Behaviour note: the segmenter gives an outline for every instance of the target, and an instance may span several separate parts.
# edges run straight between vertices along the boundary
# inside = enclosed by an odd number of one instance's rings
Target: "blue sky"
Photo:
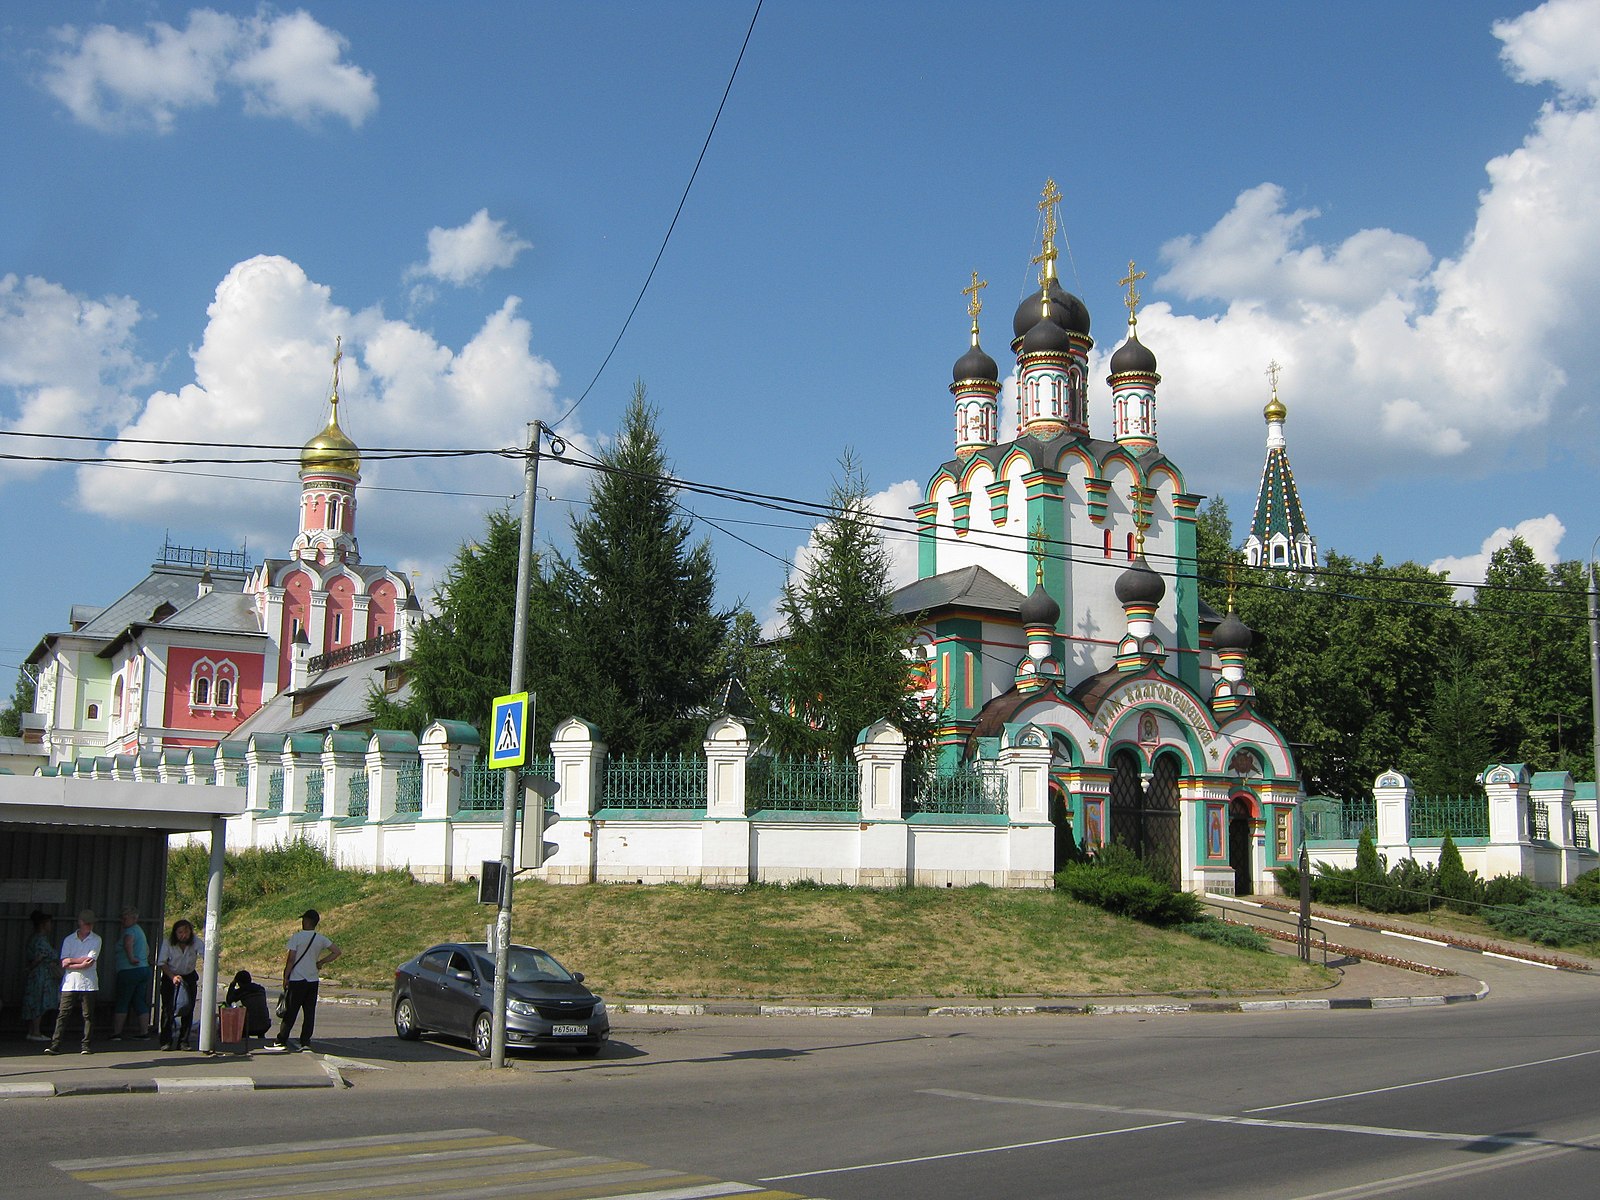
[[[614,430],[635,378],[646,381],[674,467],[685,478],[821,501],[846,447],[855,449],[885,509],[901,513],[951,447],[950,365],[966,348],[969,272],[986,278],[983,345],[1004,364],[1011,311],[1033,283],[1039,189],[1049,176],[1062,188],[1063,280],[1088,303],[1103,357],[1126,329],[1118,281],[1131,258],[1146,272],[1140,333],[1161,360],[1160,440],[1195,492],[1223,496],[1245,524],[1263,459],[1267,362],[1281,362],[1289,446],[1311,527],[1324,550],[1442,564],[1475,579],[1496,533],[1520,528],[1546,559],[1585,557],[1597,532],[1593,311],[1600,298],[1600,2],[1298,5],[842,3],[768,0],[676,231],[617,355],[560,432],[592,450]],[[361,446],[500,447],[567,411],[600,367],[656,255],[744,39],[754,2],[673,4],[10,5],[0,19],[0,157],[0,429],[300,444],[321,425],[334,335],[345,337],[344,427]],[[12,665],[76,603],[108,603],[141,574],[168,533],[174,542],[282,555],[295,531],[293,467],[205,467],[206,476],[6,461],[0,485],[12,532],[0,574],[0,664]],[[520,477],[509,461],[369,463],[358,523],[364,557],[432,577]],[[690,506],[765,553],[711,528],[723,596],[766,614],[808,530],[800,519],[695,497]],[[587,477],[547,467],[540,533],[559,541]],[[1102,357],[1090,399],[1096,434],[1110,425]],[[60,445],[5,437],[8,454],[60,453]]]

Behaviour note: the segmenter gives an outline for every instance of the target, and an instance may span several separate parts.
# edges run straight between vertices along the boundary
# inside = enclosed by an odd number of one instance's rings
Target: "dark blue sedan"
[[[485,943],[446,943],[430,947],[395,970],[391,1009],[397,1035],[409,1041],[430,1032],[467,1038],[481,1058],[491,1052],[494,958]],[[605,1002],[583,985],[584,975],[567,971],[554,957],[536,947],[510,946],[507,985],[506,1041],[508,1049],[523,1046],[570,1046],[580,1055],[594,1056],[611,1032]]]

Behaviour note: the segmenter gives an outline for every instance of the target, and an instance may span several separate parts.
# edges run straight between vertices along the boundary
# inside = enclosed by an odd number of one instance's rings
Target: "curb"
[[[35,1099],[142,1093],[181,1094],[346,1087],[331,1071],[325,1078],[303,1077],[288,1079],[275,1079],[240,1076],[189,1079],[170,1077],[149,1077],[132,1080],[94,1081],[51,1083],[0,1084],[0,1099]]]
[[[789,1016],[862,1018],[881,1017],[1003,1016],[1040,1015],[1088,1016],[1109,1015],[1161,1015],[1195,1013],[1241,1013],[1314,1010],[1319,1011],[1434,1007],[1483,1000],[1489,993],[1488,985],[1480,982],[1475,993],[1415,996],[1172,1002],[1143,1004],[1125,1003],[949,1005],[801,1005],[728,1002],[680,1003],[616,1003],[611,1006],[620,1013],[679,1016]]]

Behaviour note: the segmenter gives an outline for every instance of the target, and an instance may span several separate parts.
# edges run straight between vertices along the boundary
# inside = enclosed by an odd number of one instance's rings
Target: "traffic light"
[[[498,860],[482,860],[480,872],[478,902],[482,904],[500,905],[503,897],[503,863]]]
[[[546,801],[559,791],[559,784],[553,779],[546,777],[529,777],[524,780],[524,800],[521,848],[521,864],[524,869],[538,868],[558,853],[558,844],[544,840],[544,831],[559,819],[557,811],[546,807]]]

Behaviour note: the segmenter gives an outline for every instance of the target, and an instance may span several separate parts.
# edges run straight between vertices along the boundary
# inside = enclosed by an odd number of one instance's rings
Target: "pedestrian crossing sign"
[[[523,766],[526,761],[526,717],[528,706],[528,692],[521,692],[495,698],[492,702],[488,764],[492,768],[507,768]]]

